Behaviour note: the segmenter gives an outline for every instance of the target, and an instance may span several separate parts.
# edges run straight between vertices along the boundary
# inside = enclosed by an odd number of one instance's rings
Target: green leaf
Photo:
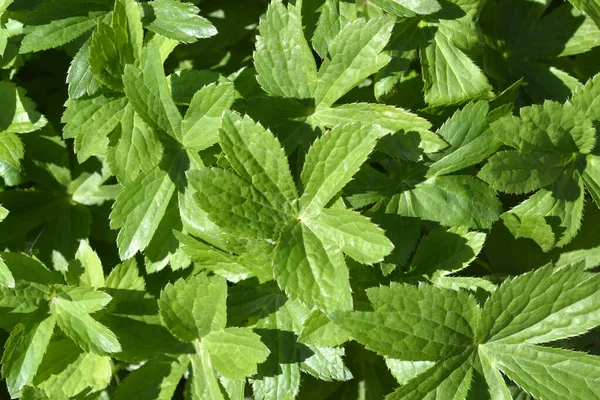
[[[226,308],[227,286],[226,281],[219,277],[208,277],[203,273],[193,277],[187,281],[180,279],[173,284],[169,284],[162,290],[159,302],[159,308],[162,319],[169,330],[178,338],[183,341],[190,341],[206,336],[212,331],[224,329],[226,321]]]
[[[146,248],[166,211],[168,205],[175,190],[176,185],[171,179],[169,172],[157,167],[147,175],[141,175],[117,196],[110,217],[111,229],[121,228],[117,239],[120,259],[125,260]]]
[[[410,0],[374,0],[373,3],[387,12],[402,17],[411,17],[416,14],[423,15],[433,14],[441,9],[440,4],[435,0],[418,1]]]
[[[597,206],[600,207],[600,156],[589,154],[586,158],[585,168],[582,175],[585,185],[589,192],[591,196],[594,200]]]
[[[211,37],[217,34],[216,28],[206,19],[198,15],[200,10],[192,4],[173,0],[155,0],[147,3],[143,3],[142,8],[144,12],[143,21],[145,27],[151,31],[171,39],[186,43],[192,43],[199,39]]]
[[[257,38],[254,62],[257,73],[257,81],[267,93],[274,96],[296,98],[300,99],[313,97],[317,86],[317,69],[316,64],[303,32],[301,16],[301,5],[289,3],[287,7],[280,1],[272,1],[259,25],[260,34]]]
[[[569,0],[573,5],[583,11],[592,18],[598,27],[600,27],[600,3],[596,0]]]
[[[0,256],[14,277],[15,281],[22,281],[38,283],[44,285],[50,285],[64,282],[61,275],[56,271],[51,271],[35,257],[29,256],[23,253],[7,252],[2,252]]]
[[[5,380],[9,392],[13,397],[26,385],[30,384],[34,377],[42,361],[44,354],[52,336],[56,320],[55,315],[49,315],[46,307],[42,307],[36,312],[27,317],[13,329],[5,344],[4,353],[2,359],[2,375]]]
[[[349,334],[346,332],[333,322],[320,310],[315,310],[310,315],[305,322],[301,333],[298,339],[301,343],[311,344],[316,346],[327,347],[331,347],[339,345],[349,340]]]
[[[568,164],[574,161],[573,155],[553,152],[538,152],[524,153],[516,151],[504,151],[498,153],[490,158],[488,162],[479,172],[478,177],[491,185],[494,189],[509,193],[521,194],[530,192],[551,184],[559,178],[564,172]]]
[[[597,103],[600,98],[600,74],[597,74],[587,82],[585,86],[579,90],[575,92],[569,102],[578,110],[582,112],[590,119],[597,124],[600,120],[600,112],[598,109]]]
[[[390,57],[382,52],[389,39],[395,22],[394,18],[386,16],[368,20],[360,18],[346,25],[341,30],[329,46],[329,57],[324,60],[319,70],[319,78],[317,88],[314,95],[317,107],[330,106],[350,90],[365,79],[379,70],[390,61]]]
[[[499,344],[484,345],[488,353],[494,360],[499,369],[519,385],[537,398],[556,400],[564,398],[565,388],[568,388],[570,395],[579,398],[594,398],[600,391],[599,383],[600,359],[596,356],[560,349],[530,345],[510,346]]]
[[[425,48],[421,50],[421,63],[423,67],[423,75],[425,95],[425,101],[431,106],[440,106],[461,103],[474,98],[480,98],[488,95],[492,89],[481,69],[460,49],[454,45],[442,30],[438,30]]]
[[[394,285],[390,287],[371,288],[366,291],[373,305],[374,312],[337,312],[334,316],[333,321],[351,334],[353,338],[379,354],[403,360],[422,361],[433,361],[465,352],[472,345],[476,333],[474,329],[478,326],[479,308],[474,299],[465,293],[423,285],[417,287],[405,285]]]
[[[109,143],[109,135],[117,126],[123,115],[127,104],[127,99],[120,97],[112,97],[100,95],[92,98],[68,101],[66,110],[62,118],[62,122],[66,123],[63,133],[64,138],[75,138],[75,149],[79,162],[83,162],[93,155],[98,155],[102,156],[106,154],[106,149]]]
[[[111,272],[106,281],[106,288],[145,291],[145,283],[144,278],[140,277],[135,258],[131,258],[117,265]]]
[[[386,236],[382,229],[371,223],[369,219],[349,210],[325,209],[314,218],[309,218],[303,219],[303,223],[311,230],[325,243],[330,243],[340,249],[345,253],[357,261],[364,264],[371,264],[382,261],[384,257],[390,253],[394,247],[390,240]]]
[[[345,366],[342,358],[345,354],[344,348],[336,347],[311,347],[309,349],[313,354],[301,363],[301,370],[313,376],[318,379],[325,381],[347,381],[353,378],[353,376],[349,369]]]
[[[70,64],[67,77],[69,99],[75,100],[87,95],[93,95],[100,89],[101,84],[94,76],[94,75],[90,69],[88,58],[90,53],[91,41],[89,38],[81,47]]]
[[[144,50],[142,57],[141,69],[129,64],[125,66],[123,80],[125,92],[136,113],[149,125],[155,129],[167,133],[178,141],[182,140],[181,124],[182,118],[170,94],[158,49],[150,43]]]
[[[600,314],[598,304],[600,296],[595,289],[600,276],[585,272],[585,265],[578,265],[556,269],[549,265],[533,272],[506,281],[496,290],[485,304],[483,315],[485,327],[488,332],[487,341],[502,344],[520,344],[525,343],[534,344],[547,342],[584,333],[589,329],[600,324]]]
[[[326,0],[321,8],[318,22],[311,40],[314,50],[324,59],[329,52],[329,47],[342,28],[347,24],[353,21],[357,18],[357,14],[356,5],[350,1],[340,0]]]
[[[312,230],[302,222],[292,221],[284,227],[275,250],[273,261],[274,275],[280,287],[292,298],[297,298],[309,305],[315,305],[326,312],[330,312],[340,309],[349,309],[352,305],[348,271],[342,253],[337,249],[324,244]]]
[[[45,117],[35,110],[35,103],[25,95],[26,93],[23,88],[17,86],[11,82],[4,81],[0,81],[0,100],[3,105],[2,111],[0,113],[0,131],[11,133],[25,133],[35,131],[45,126],[48,122]]]
[[[257,373],[257,365],[265,361],[270,352],[268,348],[260,341],[260,337],[249,330],[242,328],[236,328],[232,327],[219,331],[212,331],[207,336],[202,339],[202,344],[207,350],[210,355],[212,364],[224,377],[232,379],[239,379],[251,376]]]
[[[373,149],[378,138],[382,136],[382,131],[379,127],[370,125],[364,126],[359,123],[353,123],[337,126],[325,134],[315,142],[308,152],[301,175],[304,190],[300,199],[300,207],[304,215],[314,213],[325,206],[350,180],[357,171]]]
[[[12,274],[0,256],[0,286],[6,287],[9,288],[14,288],[15,286],[15,282],[14,278]]]
[[[414,378],[418,376],[434,366],[437,363],[429,361],[404,361],[386,357],[385,362],[390,371],[399,384],[404,385]]]
[[[55,20],[47,24],[35,26],[24,37],[19,50],[21,54],[45,50],[61,46],[75,39],[95,27],[99,18],[104,13],[92,12],[85,16],[77,16]]]
[[[196,354],[191,355],[191,373],[187,383],[187,389],[190,399],[195,400],[225,400],[213,367],[209,353],[203,343],[195,344],[196,350]]]
[[[21,160],[24,156],[25,152],[23,144],[17,135],[12,133],[6,132],[0,132],[0,161],[4,162],[17,169],[21,168],[20,167]]]
[[[92,249],[87,241],[81,240],[77,251],[75,255],[75,261],[69,265],[69,268],[67,274],[67,278],[70,283],[92,288],[99,288],[105,286],[104,273],[101,261],[96,252]]]
[[[163,148],[158,136],[154,130],[147,125],[144,121],[134,110],[132,106],[128,103],[122,116],[120,129],[115,130],[111,139],[111,145],[108,149],[107,160],[112,170],[122,185],[127,186],[134,182],[140,173],[148,173],[158,165],[162,157],[163,152]]]
[[[121,347],[117,338],[107,327],[98,322],[89,315],[90,309],[82,300],[72,299],[67,295],[69,294],[54,296],[50,301],[50,305],[52,312],[56,318],[56,322],[63,332],[85,351],[93,353],[101,356],[110,353],[121,352]]]
[[[243,237],[268,238],[276,239],[278,233],[282,226],[291,216],[285,214],[278,203],[274,203],[248,182],[229,171],[216,168],[211,169],[193,170],[188,173],[188,179],[195,189],[195,196],[200,204],[208,213],[211,220],[228,231],[229,233]]]
[[[222,83],[218,85],[212,84],[203,87],[194,94],[182,124],[184,145],[189,149],[193,149],[199,151],[203,150],[217,143],[219,139],[219,130],[221,127],[223,112],[232,106],[234,99],[234,85]]]
[[[50,342],[46,353],[33,382],[34,387],[42,389],[50,398],[72,398],[83,392],[90,391],[96,392],[105,389],[110,383],[112,376],[110,357],[97,355],[83,352],[71,340],[64,338]]]
[[[185,354],[175,358],[162,358],[147,362],[139,368],[129,374],[117,387],[114,393],[115,400],[143,400],[147,399],[166,400],[171,400],[180,381],[190,362],[190,356]]]

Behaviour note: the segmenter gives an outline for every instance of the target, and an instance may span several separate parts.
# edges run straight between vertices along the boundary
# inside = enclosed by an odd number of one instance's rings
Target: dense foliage
[[[593,270],[600,265],[600,28],[600,0],[229,0],[184,2],[176,0],[0,0],[0,337],[3,344],[1,398],[146,400],[179,398],[216,400],[341,399],[600,399],[600,276]]]

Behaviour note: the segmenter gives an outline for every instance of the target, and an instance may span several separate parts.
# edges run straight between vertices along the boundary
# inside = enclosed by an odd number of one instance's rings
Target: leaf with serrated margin
[[[503,151],[492,156],[478,174],[478,177],[489,184],[494,189],[509,193],[521,194],[531,192],[553,183],[563,174],[568,165],[574,161],[574,155],[555,152],[544,152],[538,151],[529,153],[525,153],[517,151]]]
[[[331,321],[322,311],[317,309],[312,312],[306,320],[303,325],[301,333],[298,339],[299,342],[324,347],[330,347],[337,346],[344,343],[349,340],[349,334],[342,329],[336,324]]]
[[[443,175],[458,171],[482,161],[494,153],[502,144],[495,136],[489,126],[490,120],[498,119],[498,114],[502,115],[510,112],[510,109],[495,111],[488,115],[489,107],[487,102],[482,101],[475,103],[470,103],[462,109],[455,112],[440,128],[437,132],[451,146],[436,155],[436,160],[429,168],[427,176]]]
[[[590,355],[583,353],[556,348],[550,348],[526,344],[517,346],[498,344],[484,344],[486,351],[493,360],[498,368],[521,387],[538,399],[563,400],[568,392],[569,398],[586,399],[596,398],[600,392],[600,357]]]
[[[130,103],[127,104],[120,122],[120,129],[114,131],[111,140],[111,145],[108,149],[107,159],[112,171],[122,185],[127,186],[134,182],[140,173],[148,173],[159,164],[163,153],[163,147],[158,136],[154,130],[147,125],[144,121],[134,110]]]
[[[440,10],[441,7],[437,0],[414,1],[416,0],[373,0],[372,3],[389,13],[402,17],[412,17],[416,15],[425,15],[432,14]]]
[[[542,343],[581,334],[600,324],[600,294],[597,289],[600,282],[600,275],[585,272],[585,264],[558,268],[549,265],[532,272],[505,281],[490,297],[483,308],[483,320],[487,337],[485,341],[504,344]]]
[[[81,47],[71,62],[67,75],[68,90],[69,98],[73,100],[78,99],[86,95],[93,95],[101,88],[101,84],[94,76],[90,69],[88,58],[90,53],[91,39],[88,39]]]
[[[15,286],[15,282],[14,278],[12,274],[0,256],[0,287],[14,288]]]
[[[505,379],[497,368],[497,366],[488,353],[486,346],[479,346],[477,347],[479,365],[476,367],[485,378],[491,400],[514,400],[507,386]]]
[[[136,262],[135,258],[131,258],[117,265],[110,273],[106,281],[106,288],[130,290],[133,291],[145,291],[145,283],[144,278],[139,275],[139,271]]]
[[[349,280],[349,274],[341,251],[323,243],[313,231],[303,223],[293,220],[284,227],[275,250],[273,261],[274,274],[279,286],[292,298],[297,298],[309,305],[315,305],[326,312],[330,312],[341,309],[349,309],[352,305]]]
[[[386,212],[408,217],[415,217],[438,222],[446,226],[462,226],[472,228],[491,228],[493,222],[497,220],[501,211],[501,204],[498,200],[494,191],[486,184],[471,176],[450,175],[452,176],[437,176],[426,180],[390,198],[386,207]]]
[[[596,124],[600,123],[600,74],[597,74],[587,82],[583,88],[575,92],[569,102],[577,109],[582,112]],[[600,4],[599,6],[599,12],[600,10]]]
[[[191,363],[191,373],[187,383],[187,391],[191,400],[225,400],[214,369],[211,358],[204,343],[195,343],[196,353],[190,357]]]
[[[460,103],[475,98],[480,98],[489,94],[492,89],[481,69],[462,51],[452,44],[450,40],[442,31],[438,30],[431,40],[421,52],[421,63],[423,67],[423,75],[425,95],[425,101],[431,106],[440,106]]]
[[[439,362],[435,365],[402,386],[385,398],[391,400],[404,400],[408,399],[421,400],[430,400],[445,399],[462,400],[466,399],[471,387],[473,372],[472,362],[473,354],[472,350],[466,350],[461,354],[451,357]]]
[[[317,107],[330,106],[345,94],[368,77],[378,71],[390,61],[390,57],[382,52],[390,37],[396,19],[387,15],[368,20],[360,18],[346,25],[338,34],[329,47],[329,57],[324,60],[319,70],[319,78],[314,97]]]
[[[492,123],[491,127],[499,139],[506,144],[525,152],[542,151],[553,151],[567,153],[578,153],[587,154],[591,152],[594,147],[596,139],[596,132],[592,123],[586,115],[569,103],[563,104],[551,101],[546,101],[541,105],[536,105],[520,108],[520,117],[508,116]]]
[[[66,275],[70,284],[76,285],[80,285],[84,287],[95,288],[99,288],[105,286],[104,273],[101,261],[95,251],[94,251],[86,240],[81,240],[75,256],[75,261],[69,264],[69,268]]]
[[[486,238],[486,234],[481,232],[470,232],[465,228],[458,227],[449,229],[443,228],[437,229],[431,232],[422,239],[412,259],[412,272],[417,274],[428,275],[436,273],[444,275],[451,273],[457,272],[467,267],[476,257],[483,247]]]
[[[242,116],[233,112],[226,112],[223,116],[223,124],[220,136],[220,143],[228,161],[236,172],[245,180],[252,183],[253,187],[260,191],[273,207],[280,207],[283,213],[293,216],[297,214],[297,200],[298,196],[285,153],[279,142],[272,133],[247,116]]]
[[[14,83],[6,81],[0,81],[0,101],[3,106],[0,112],[0,132],[21,133],[33,132],[45,126],[48,122],[45,117],[35,110],[35,103],[26,96],[26,91],[22,88],[15,85]]]
[[[367,158],[375,146],[377,140],[384,134],[380,127],[371,125],[364,126],[359,123],[351,123],[337,126],[315,141],[307,154],[303,169],[301,174],[301,178],[304,188],[300,201],[300,206],[302,213],[313,213],[324,207],[350,180]]]
[[[68,297],[68,293],[52,297],[50,304],[51,310],[56,318],[56,322],[63,332],[85,351],[93,353],[101,356],[111,353],[116,353],[121,351],[121,347],[117,338],[108,328],[91,317],[88,312],[87,305],[79,301],[74,301]]]
[[[66,110],[62,117],[62,122],[66,124],[63,131],[63,138],[75,138],[75,150],[77,154],[78,161],[81,163],[93,155],[105,155],[109,141],[108,136],[118,124],[122,117],[127,103],[127,99],[120,97],[112,97],[100,95],[89,99],[72,100],[68,101]]]
[[[320,13],[318,22],[311,40],[312,45],[316,52],[324,59],[329,54],[329,47],[342,28],[347,24],[355,20],[357,16],[356,4],[348,0],[326,0],[324,4],[320,7]]]
[[[274,96],[304,99],[313,97],[317,84],[317,69],[316,64],[303,32],[301,17],[301,6],[289,3],[287,7],[280,1],[276,0],[271,2],[264,17],[260,21],[259,28],[260,34],[257,38],[256,49],[254,56],[254,63],[257,73],[257,80],[265,91]]]
[[[471,346],[475,338],[475,330],[478,324],[480,310],[475,300],[466,293],[424,285],[417,287],[397,284],[390,287],[382,287],[367,289],[367,293],[374,307],[374,312],[338,312],[333,316],[333,321],[349,332],[350,336],[378,354],[404,360],[425,361],[433,361],[463,353]]]
[[[145,400],[149,399],[164,400],[171,400],[178,385],[190,362],[190,357],[187,353],[175,358],[161,358],[147,362],[139,368],[132,372],[122,381],[118,385],[114,393],[114,400]]]
[[[593,154],[589,154],[586,158],[585,164],[585,168],[582,174],[583,179],[586,187],[597,206],[600,208],[600,156]]]
[[[233,103],[235,93],[233,84],[229,83],[222,83],[218,85],[212,84],[203,87],[195,93],[191,101],[182,124],[183,136],[183,143],[186,148],[201,151],[217,143],[219,139],[219,128],[221,128],[222,118],[224,110],[229,109]]]
[[[431,128],[431,123],[425,119],[404,109],[384,104],[358,103],[352,103],[329,107],[318,108],[311,117],[322,125],[328,128],[332,128],[339,124],[354,122],[360,122],[366,125],[380,125],[384,130],[392,132],[403,131],[416,131],[427,130]]]
[[[51,341],[33,382],[34,386],[43,390],[51,399],[71,398],[89,390],[95,392],[105,389],[111,381],[112,373],[110,357],[83,352],[68,337]]]
[[[7,132],[0,132],[0,162],[6,163],[16,169],[20,169],[21,159],[24,157],[25,151],[23,144],[19,137],[15,134]]]
[[[3,260],[5,264],[11,272],[16,282],[23,281],[37,283],[44,285],[50,285],[65,282],[59,272],[50,270],[41,262],[36,258],[23,253],[9,252],[2,252],[0,256]]]
[[[146,28],[151,31],[161,35],[167,38],[186,43],[192,43],[200,39],[207,38],[216,35],[217,31],[210,21],[198,15],[200,11],[197,7],[189,3],[172,0],[156,0],[141,4],[144,12],[143,18],[143,22]]]
[[[231,327],[220,331],[213,331],[202,339],[202,344],[207,350],[210,355],[212,364],[220,374],[227,378],[234,379],[242,379],[257,373],[257,365],[265,361],[270,352],[268,348],[262,343],[259,336],[248,329],[244,328]]]
[[[42,361],[44,354],[52,336],[56,321],[55,315],[49,315],[47,307],[42,307],[36,312],[27,317],[13,329],[4,346],[4,353],[2,359],[2,375],[5,380],[9,393],[14,396],[26,385],[30,384],[34,377]]]
[[[177,140],[182,141],[181,123],[182,118],[170,94],[158,49],[153,44],[149,44],[145,47],[142,57],[141,70],[133,65],[126,65],[123,80],[125,92],[136,113],[142,117],[147,124],[157,130],[165,132]]]
[[[21,44],[19,51],[21,54],[49,49],[63,45],[75,39],[95,27],[100,17],[105,14],[101,12],[91,12],[86,16],[77,16],[55,20],[47,24],[34,26],[25,36]]]
[[[218,225],[232,234],[244,237],[269,238],[275,240],[283,224],[293,216],[285,214],[278,203],[274,203],[249,183],[230,171],[217,168],[194,170],[187,173],[188,181],[196,188],[195,196],[202,207],[209,214],[209,218]]]
[[[148,174],[139,176],[133,183],[120,192],[115,201],[110,217],[110,225],[112,229],[120,229],[117,239],[117,243],[119,250],[119,255],[122,260],[126,260],[139,251],[143,251],[149,243],[162,218],[175,191],[176,186],[169,175],[169,171],[157,168]]]
[[[314,353],[301,363],[300,367],[302,371],[309,374],[318,379],[329,382],[334,381],[347,381],[353,378],[351,371],[345,366],[342,358],[345,354],[345,349],[342,347],[321,347],[309,346],[310,351]]]
[[[569,0],[570,3],[577,8],[583,11],[592,18],[598,27],[600,27],[600,2],[597,0]]]
[[[318,236],[322,242],[327,243],[339,248],[345,253],[357,261],[364,264],[371,264],[379,262],[395,248],[392,243],[385,235],[384,231],[365,217],[351,210],[337,209],[324,209],[315,218],[304,218],[302,222]]]
[[[187,281],[180,279],[173,284],[169,284],[162,290],[158,304],[162,320],[167,328],[180,340],[189,342],[207,335],[212,331],[223,329],[226,323],[226,310],[227,284],[224,278],[218,277],[208,277],[203,272],[191,278]]]

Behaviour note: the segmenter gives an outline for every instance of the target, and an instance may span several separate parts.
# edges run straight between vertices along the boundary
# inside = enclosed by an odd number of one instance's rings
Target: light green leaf
[[[183,341],[191,341],[207,335],[212,331],[223,329],[226,323],[226,308],[227,286],[226,281],[220,277],[213,277],[209,278],[202,272],[186,281],[181,278],[173,284],[169,284],[162,290],[158,305],[162,319],[169,330],[178,338]]]
[[[51,342],[33,382],[34,386],[43,390],[51,398],[57,399],[62,398],[71,398],[89,390],[95,392],[105,389],[111,381],[112,373],[110,357],[97,355],[83,352],[70,339],[64,338]]]
[[[182,123],[183,137],[185,147],[197,151],[203,150],[217,143],[219,139],[219,135],[218,131],[221,127],[223,112],[232,106],[234,99],[234,85],[229,83],[222,83],[218,85],[212,84],[203,87],[195,93]]]
[[[537,398],[553,400],[564,399],[565,391],[574,398],[586,399],[596,397],[600,391],[600,358],[583,353],[554,348],[550,348],[532,345],[510,346],[498,344],[485,345],[487,352],[503,372],[520,386]]]
[[[297,215],[297,191],[289,169],[287,158],[279,142],[272,133],[253,121],[248,116],[242,117],[235,113],[225,113],[223,119],[223,128],[220,135],[220,144],[227,157],[228,161],[236,172],[245,180],[249,182],[266,198],[274,209],[280,207],[281,211],[292,218]]]
[[[472,360],[472,351],[468,350],[463,353],[439,362],[434,366],[402,386],[386,398],[392,400],[406,399],[425,400],[445,399],[462,400],[466,399],[470,389],[473,375]]]
[[[149,174],[140,176],[117,196],[110,217],[110,225],[112,229],[121,228],[117,238],[120,259],[124,260],[129,258],[139,251],[144,250],[149,243],[162,218],[165,213],[176,186],[169,175],[169,171],[157,168]]]
[[[325,381],[347,381],[353,378],[353,376],[349,369],[345,366],[342,358],[345,354],[344,348],[340,347],[315,347],[311,346],[310,350],[313,354],[301,363],[300,367],[302,371],[311,375],[318,379]]]
[[[586,83],[584,87],[574,93],[572,97],[569,101],[576,109],[584,113],[589,118],[596,123],[600,122],[600,113],[598,105],[598,101],[600,101],[600,74],[597,74]],[[600,4],[599,6],[599,12],[600,10]]]
[[[192,4],[173,0],[155,0],[147,3],[142,3],[142,8],[144,12],[143,21],[146,28],[156,33],[171,39],[186,43],[191,43],[203,38],[207,38],[217,34],[216,28],[206,19],[198,15],[200,10]]]
[[[386,357],[385,360],[387,366],[394,377],[400,385],[404,385],[416,377],[433,367],[437,363],[429,361],[404,361]]]
[[[1,256],[0,257],[0,287],[14,288],[15,286],[15,281],[10,270],[8,268],[4,262]]]
[[[278,233],[282,226],[290,217],[282,211],[280,205],[271,201],[248,182],[231,172],[223,169],[214,168],[210,169],[195,170],[188,173],[188,179],[195,189],[195,196],[202,208],[208,212],[210,219],[230,233],[244,237],[267,238],[276,239]]]
[[[423,275],[440,274],[444,275],[462,270],[468,266],[476,257],[483,247],[486,238],[486,234],[481,232],[470,232],[465,228],[453,228],[449,229],[441,228],[430,232],[420,243],[412,259],[412,272]]]
[[[257,80],[265,91],[274,96],[303,99],[313,97],[317,84],[317,69],[316,64],[303,32],[301,16],[301,4],[290,3],[287,7],[280,1],[272,1],[259,25],[260,34],[257,38],[254,62],[257,73]]]
[[[127,99],[120,97],[112,97],[100,95],[89,99],[71,100],[67,102],[67,108],[62,117],[62,122],[66,124],[63,131],[63,138],[75,138],[75,150],[80,163],[86,160],[93,155],[105,155],[109,140],[108,136],[118,124],[122,117],[126,107]]]
[[[320,310],[314,310],[306,320],[303,326],[302,331],[298,339],[299,343],[304,343],[322,347],[331,347],[340,345],[349,340],[349,334],[342,329],[338,325],[334,323]]]
[[[478,177],[486,182],[495,189],[508,193],[512,193],[521,194],[530,192],[551,184],[559,178],[564,172],[568,164],[574,161],[573,155],[554,152],[539,152],[524,153],[516,151],[504,151],[498,153],[489,159],[488,163],[479,172]]]
[[[600,27],[600,2],[597,0],[569,0],[571,4],[572,4],[577,8],[583,11],[592,18],[598,27]]]
[[[431,106],[440,106],[461,103],[474,98],[480,98],[488,95],[492,89],[481,69],[462,51],[452,43],[448,37],[439,29],[431,40],[421,52],[421,62],[423,69],[423,75],[425,95],[425,101]]]
[[[23,253],[9,252],[2,252],[0,256],[14,277],[15,281],[23,281],[37,283],[44,285],[50,285],[60,283],[65,283],[60,273],[50,270],[41,262],[36,258]]]
[[[112,170],[122,185],[127,186],[134,182],[140,173],[149,173],[154,167],[158,165],[162,157],[163,151],[163,147],[156,132],[146,124],[142,118],[135,112],[132,106],[128,103],[122,116],[120,129],[114,131],[111,141],[111,145],[108,149],[107,160]]]
[[[284,227],[275,250],[273,261],[274,275],[280,287],[292,298],[297,298],[309,305],[315,305],[326,312],[330,312],[340,309],[349,309],[352,305],[352,300],[350,292],[349,275],[342,253],[337,249],[324,244],[312,230],[302,222],[292,221]]]
[[[0,101],[3,105],[0,115],[0,131],[12,133],[25,133],[35,131],[45,126],[48,122],[45,117],[35,110],[35,103],[25,95],[26,93],[24,89],[15,85],[14,83],[6,81],[0,81]]]
[[[257,373],[257,365],[265,361],[270,352],[268,348],[260,341],[260,337],[248,329],[231,327],[220,331],[212,331],[207,336],[202,339],[202,344],[207,350],[210,355],[212,364],[224,377],[232,379],[242,379]]]
[[[492,400],[513,400],[504,378],[498,369],[495,363],[491,358],[487,351],[487,346],[479,346],[477,350],[478,351],[479,361],[481,372],[485,379],[488,387],[490,398]]]
[[[91,39],[88,39],[79,50],[71,62],[67,75],[68,90],[69,98],[73,100],[78,99],[86,95],[93,95],[100,89],[101,84],[94,76],[94,75],[90,69],[88,58],[90,53]]]
[[[114,393],[114,400],[145,400],[149,399],[164,400],[171,400],[178,385],[190,362],[190,357],[187,353],[176,358],[162,358],[147,362],[139,368],[129,374],[117,387]]]
[[[72,301],[67,294],[54,296],[50,301],[51,310],[56,318],[56,322],[63,332],[85,351],[93,353],[101,356],[110,353],[116,353],[121,351],[121,347],[117,338],[107,327],[98,322],[89,315],[89,311],[86,304],[80,301]]]
[[[483,312],[483,318],[487,332],[487,342],[495,342],[503,344],[541,343],[581,334],[600,323],[600,295],[596,290],[600,277],[586,272],[584,264],[557,269],[549,265],[532,272],[506,281],[494,292],[485,305]]]
[[[577,170],[567,169],[559,179],[551,186],[540,190],[528,199],[509,211],[510,216],[504,215],[502,217],[506,225],[515,236],[519,235],[528,237],[535,240],[543,248],[548,249],[549,234],[548,229],[550,228],[554,235],[552,243],[558,247],[562,247],[571,241],[577,234],[581,225],[584,203],[584,192],[583,183]],[[528,227],[532,222],[536,224],[532,227]],[[533,216],[543,217],[542,219]]]
[[[13,397],[26,385],[30,384],[36,374],[53,333],[56,322],[55,316],[48,314],[47,307],[42,307],[41,309],[27,317],[13,329],[5,344],[5,347],[2,359],[2,375],[5,380],[9,392]]]
[[[320,14],[318,22],[311,40],[314,49],[323,59],[326,58],[329,52],[329,47],[342,28],[347,24],[353,21],[357,18],[356,3],[346,0],[326,0],[320,9]]]
[[[372,3],[383,9],[385,11],[401,17],[411,17],[416,15],[414,14],[425,15],[432,14],[440,10],[441,8],[440,4],[435,0],[415,1],[417,0],[373,0]]]
[[[145,283],[144,278],[139,275],[139,271],[136,262],[135,258],[131,258],[117,265],[111,272],[106,281],[106,288],[121,289],[135,291],[145,291]]]
[[[390,253],[394,247],[392,243],[385,235],[384,231],[373,223],[367,218],[353,211],[341,209],[325,209],[315,217],[303,219],[303,223],[318,236],[323,243],[328,243],[339,248],[345,253],[357,261],[364,264],[371,264],[382,261],[384,257]]]
[[[317,121],[322,125],[328,128],[332,128],[339,124],[343,124],[353,122],[361,122],[365,125],[380,125],[383,129],[392,133],[399,131],[419,131],[431,129],[431,123],[425,119],[404,109],[384,104],[358,103],[352,103],[350,104],[343,104],[332,107],[324,107],[316,109],[311,118]]]
[[[191,373],[187,383],[187,389],[190,400],[225,400],[223,395],[208,351],[203,343],[195,344],[196,350],[196,354],[191,355]]]
[[[337,126],[314,142],[307,155],[301,175],[301,179],[305,189],[300,199],[300,207],[303,214],[309,215],[324,207],[350,180],[366,159],[375,146],[377,140],[383,133],[379,127],[370,125],[362,126],[359,122]]]
[[[597,206],[600,208],[600,156],[592,154],[587,155],[585,163],[585,168],[582,175],[585,185],[591,196],[594,200]]]
[[[75,262],[70,264],[67,275],[75,274],[73,284],[94,288],[99,288],[105,286],[104,273],[101,261],[95,251],[90,246],[86,240],[81,240],[77,251],[75,255]]]
[[[489,186],[473,177],[467,176],[452,175],[450,176],[438,176],[430,178],[399,194],[391,197],[386,208],[386,212],[408,217],[416,217],[439,222],[446,226],[462,226],[472,228],[490,228],[493,222],[497,220],[501,210],[501,204],[497,199],[495,193]]]
[[[314,96],[317,107],[329,106],[365,79],[379,70],[390,61],[390,57],[382,52],[389,39],[395,22],[395,18],[384,16],[368,20],[360,18],[344,26],[329,47],[329,57],[324,60],[319,70],[319,78],[317,88]]]
[[[123,80],[125,92],[136,113],[149,125],[154,129],[165,132],[177,140],[182,141],[181,123],[182,118],[170,94],[158,49],[150,43],[144,50],[142,57],[141,70],[132,65],[126,65]]]
[[[24,156],[25,152],[23,144],[19,137],[16,134],[8,132],[0,132],[0,162],[4,162],[17,169],[20,169],[21,160]]]
[[[465,293],[423,285],[417,287],[398,284],[389,287],[382,287],[366,289],[374,308],[374,312],[339,312],[334,315],[334,322],[350,333],[351,337],[381,355],[408,361],[434,361],[462,353],[470,347],[475,337],[474,329],[478,324],[480,310],[474,298]]]
[[[54,20],[48,24],[35,26],[24,37],[19,50],[21,54],[49,49],[63,45],[73,40],[95,27],[99,18],[104,13],[92,12],[85,16],[75,16],[67,18]]]

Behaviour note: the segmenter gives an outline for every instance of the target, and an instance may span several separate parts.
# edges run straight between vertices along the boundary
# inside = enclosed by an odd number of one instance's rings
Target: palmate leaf
[[[598,363],[598,357],[575,352],[535,345],[583,333],[600,323],[597,309],[600,298],[595,291],[599,275],[586,272],[584,265],[571,265],[560,268],[549,265],[536,271],[507,280],[497,289],[480,309],[474,299],[464,293],[422,285],[418,287],[402,285],[374,288],[367,290],[374,310],[368,312],[348,311],[335,313],[333,321],[345,330],[356,340],[382,355],[408,361],[436,361],[394,392],[391,399],[448,397],[466,399],[471,385],[470,374],[480,367],[492,398],[510,398],[499,371],[504,373],[527,391],[541,398],[558,399],[567,391],[582,398],[600,390],[594,375],[580,373]]]

